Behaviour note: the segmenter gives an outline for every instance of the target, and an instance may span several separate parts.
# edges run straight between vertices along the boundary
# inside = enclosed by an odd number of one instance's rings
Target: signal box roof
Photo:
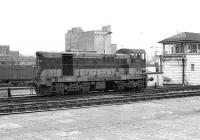
[[[159,43],[168,44],[180,43],[185,42],[200,42],[200,33],[185,32],[181,32],[183,33],[180,33],[176,35],[174,35],[170,37],[160,41]]]

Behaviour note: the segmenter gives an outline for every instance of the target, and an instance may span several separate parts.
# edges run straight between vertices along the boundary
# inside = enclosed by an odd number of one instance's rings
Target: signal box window
[[[192,44],[188,44],[188,53],[197,53],[197,48],[198,50],[197,46],[198,45],[194,43]]]
[[[194,64],[191,64],[191,71],[194,71]]]
[[[187,52],[188,50],[188,53],[192,53],[192,49],[191,51],[192,48],[190,44],[188,46]]]
[[[178,44],[176,44],[175,51],[176,49],[176,53],[180,53],[180,48]]]
[[[197,44],[192,44],[192,53],[197,53]]]

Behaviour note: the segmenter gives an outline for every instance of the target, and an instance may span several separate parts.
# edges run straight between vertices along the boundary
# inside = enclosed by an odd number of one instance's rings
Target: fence
[[[6,93],[5,94],[1,94],[0,92],[0,97],[12,97],[13,96],[12,91],[21,90],[29,90],[29,94],[28,93],[26,94],[21,94],[17,95],[17,96],[22,95],[33,95],[34,93],[33,94],[34,88],[35,87],[4,87],[6,88],[2,87],[4,88],[0,88],[0,91],[6,91]],[[16,94],[14,95],[16,96]]]

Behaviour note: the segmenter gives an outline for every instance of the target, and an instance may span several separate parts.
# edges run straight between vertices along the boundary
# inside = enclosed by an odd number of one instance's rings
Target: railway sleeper
[[[8,109],[0,109],[0,113],[7,113],[12,112],[12,109],[6,108]]]
[[[49,108],[49,106],[40,106],[39,109],[42,110],[48,110]]]
[[[56,102],[48,102],[47,105],[48,107],[52,107],[53,108],[58,106],[62,103]]]
[[[85,99],[66,101],[56,101],[44,103],[33,103],[15,104],[11,104],[7,106],[1,106],[0,113],[19,112],[23,112],[41,110],[48,110],[54,108],[67,108],[78,107],[95,105],[110,104],[117,104],[127,102],[125,103],[131,102],[145,100],[160,99],[167,98],[184,97],[191,96],[200,95],[200,93],[196,92],[193,93],[189,92],[184,92],[184,95],[183,93],[179,93],[159,94],[151,95],[153,94],[145,94],[137,96],[136,95],[132,95],[126,98],[117,97],[115,98],[107,98],[97,99],[93,99],[83,100]]]

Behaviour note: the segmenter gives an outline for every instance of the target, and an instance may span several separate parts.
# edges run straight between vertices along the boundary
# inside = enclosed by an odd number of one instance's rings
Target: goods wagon
[[[33,80],[34,76],[34,66],[32,65],[0,65],[0,78],[1,82],[6,83],[16,81],[29,81]]]
[[[90,91],[105,90],[140,90],[145,88],[147,84],[146,65],[145,51],[141,49],[120,49],[114,54],[101,54],[82,52],[64,52],[60,53],[52,52],[36,52],[36,76],[35,78],[36,82],[35,87],[37,95],[64,94],[75,93],[79,94],[82,93],[86,93]]]

